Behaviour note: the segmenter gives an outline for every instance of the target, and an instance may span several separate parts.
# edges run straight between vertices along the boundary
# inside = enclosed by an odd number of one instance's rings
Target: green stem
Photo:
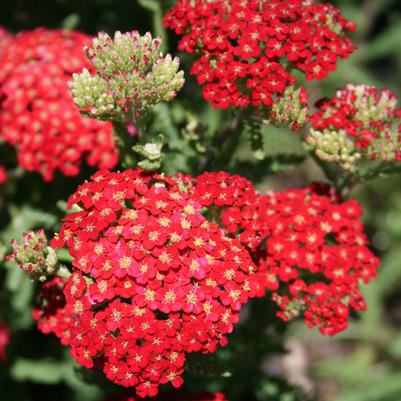
[[[135,167],[137,161],[134,152],[132,151],[133,143],[133,139],[126,128],[126,124],[122,122],[113,122],[113,128],[116,144],[118,148],[120,156],[121,163],[124,168],[128,168]],[[137,131],[139,135],[138,127],[134,125]]]
[[[217,154],[216,150],[217,148],[221,154],[225,143],[231,139],[235,134],[239,135],[238,131],[246,117],[248,110],[247,108],[240,110],[237,114],[226,128],[218,135],[216,135],[214,139],[208,148],[207,155],[203,162],[200,166],[200,171],[209,170],[212,166]]]

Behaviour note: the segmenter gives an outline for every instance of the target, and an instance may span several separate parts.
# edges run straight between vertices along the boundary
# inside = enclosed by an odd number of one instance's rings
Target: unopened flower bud
[[[179,69],[179,60],[168,54],[164,56],[161,52],[161,38],[153,38],[149,32],[142,36],[136,31],[124,33],[116,32],[113,39],[105,33],[101,33],[92,41],[92,47],[85,47],[84,51],[96,70],[96,74],[92,75],[87,70],[83,70],[81,74],[75,74],[70,85],[74,100],[78,107],[84,112],[88,112],[91,116],[102,119],[117,119],[124,120],[124,115],[132,111],[140,111],[164,101],[171,101],[184,84],[184,74]]]
[[[35,231],[31,231],[23,234],[23,241],[20,243],[13,239],[11,242],[14,252],[6,258],[10,261],[14,261],[19,265],[21,269],[28,273],[31,279],[37,281],[45,281],[50,276],[56,275],[59,268],[57,256],[55,250],[49,246],[47,238],[43,230]]]
[[[349,85],[344,89],[338,91],[335,98],[322,101],[318,104],[319,111],[312,117],[313,127],[306,139],[309,146],[314,149],[319,158],[339,164],[345,170],[354,171],[359,160],[375,160],[387,163],[401,161],[401,109],[397,109],[397,97],[387,89],[379,91],[374,87],[363,85],[356,86]]]

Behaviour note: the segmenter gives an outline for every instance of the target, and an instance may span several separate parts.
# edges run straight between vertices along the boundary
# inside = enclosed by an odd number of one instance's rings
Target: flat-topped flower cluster
[[[294,93],[297,79],[293,71],[297,70],[306,76],[307,80],[322,79],[335,69],[338,58],[347,58],[356,48],[346,34],[355,29],[355,24],[349,22],[341,15],[340,11],[330,4],[315,4],[301,0],[242,0],[234,2],[223,0],[179,0],[164,18],[165,25],[182,37],[179,43],[179,50],[198,54],[199,58],[194,64],[191,71],[197,78],[198,83],[203,85],[203,97],[218,108],[226,108],[231,105],[238,107],[250,105],[264,109],[269,113],[274,104],[284,99],[288,104],[287,114],[298,108],[298,115],[293,116],[295,127],[306,122],[306,92],[295,99],[288,92]]]
[[[53,248],[67,247],[72,258],[73,271],[68,279],[55,278],[44,285],[40,304],[35,312],[39,327],[45,333],[54,332],[64,344],[70,345],[72,355],[81,366],[101,368],[110,380],[123,386],[134,387],[140,396],[156,395],[160,384],[170,382],[176,387],[180,387],[186,355],[193,352],[209,353],[227,344],[227,335],[238,321],[241,308],[250,298],[268,296],[279,305],[278,316],[286,320],[302,314],[309,327],[318,326],[323,334],[332,335],[346,329],[350,311],[364,310],[365,304],[360,289],[360,282],[367,282],[375,275],[379,262],[369,250],[360,220],[361,208],[355,200],[341,202],[333,191],[317,186],[258,195],[251,182],[242,177],[221,172],[205,173],[195,178],[180,174],[170,177],[138,170],[128,170],[121,172],[98,172],[69,198],[69,207],[78,210],[65,216],[60,231],[51,242]]]
[[[139,395],[155,395],[159,384],[170,382],[177,387],[183,382],[181,378],[186,352],[214,352],[218,344],[226,344],[226,334],[231,332],[242,305],[257,294],[260,287],[251,256],[237,239],[228,237],[215,222],[208,222],[200,212],[202,206],[180,189],[176,181],[157,174],[146,174],[139,170],[128,170],[120,173],[98,172],[90,182],[82,185],[70,198],[69,205],[77,205],[83,210],[66,216],[60,232],[52,242],[53,248],[67,246],[73,259],[74,270],[64,287],[65,303],[63,309],[47,320],[47,314],[39,317],[42,330],[53,331],[71,346],[71,352],[80,364],[89,368],[100,363],[106,375],[110,380],[127,387],[135,386]],[[67,320],[68,330],[60,330],[58,326],[64,327]]]
[[[82,47],[90,42],[89,36],[73,31],[38,29],[34,31],[21,32],[7,40],[7,44],[0,52],[0,138],[14,146],[17,152],[19,165],[29,171],[39,172],[48,181],[52,180],[57,169],[67,176],[77,175],[83,161],[100,168],[113,168],[118,160],[110,124],[82,117],[73,102],[67,83],[71,78],[72,74],[91,67],[82,51]]]

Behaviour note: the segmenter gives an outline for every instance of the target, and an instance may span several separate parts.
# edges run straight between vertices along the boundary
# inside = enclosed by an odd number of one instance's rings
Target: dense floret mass
[[[155,395],[160,384],[171,382],[176,388],[181,385],[185,355],[192,352],[213,353],[218,344],[226,345],[226,334],[230,333],[238,320],[241,307],[249,298],[257,295],[259,277],[254,273],[256,268],[248,252],[237,239],[228,237],[216,223],[210,223],[200,212],[202,206],[181,190],[177,181],[155,174],[146,174],[139,170],[128,170],[116,173],[100,172],[82,186],[69,198],[69,206],[77,205],[80,210],[66,216],[60,232],[51,243],[55,247],[67,246],[72,257],[74,270],[64,287],[65,306],[56,309],[56,318],[39,315],[43,331],[53,331],[71,346],[71,352],[78,363],[89,368],[95,365],[102,368],[108,378],[119,385],[134,387],[140,396]],[[59,319],[70,323],[60,329],[57,323]]]
[[[264,108],[271,113],[273,105],[282,102],[285,97],[289,106],[285,118],[276,115],[278,110],[274,110],[270,117],[285,121],[297,109],[299,114],[293,117],[298,125],[305,122],[306,92],[298,93],[294,86],[297,80],[292,70],[297,70],[306,76],[307,80],[322,79],[335,69],[338,58],[347,58],[356,48],[346,34],[355,29],[355,24],[349,22],[341,15],[340,11],[330,4],[315,4],[301,0],[240,0],[233,2],[225,0],[179,0],[176,6],[169,11],[165,18],[165,25],[182,37],[179,43],[179,50],[198,54],[199,58],[194,64],[191,71],[197,78],[199,84],[203,85],[203,97],[218,108],[226,108],[230,106],[241,107],[249,105]]]
[[[251,183],[244,178],[223,173],[205,173],[193,180],[195,199],[211,210],[214,217],[230,235],[239,239],[250,252],[256,265],[260,287],[272,291],[272,298],[280,307],[279,315],[284,321],[302,314],[309,327],[318,326],[323,334],[333,335],[345,329],[351,311],[365,310],[366,306],[360,291],[360,282],[368,283],[375,276],[379,261],[368,248],[368,244],[360,218],[363,211],[356,200],[341,202],[332,189],[316,184],[307,189],[292,189],[281,192],[272,192],[262,196],[256,194]]]
[[[367,239],[363,231],[363,225],[360,219],[362,211],[357,201],[351,200],[340,202],[327,195],[318,194],[310,188],[289,190],[279,193],[272,193],[261,197],[258,202],[259,208],[256,213],[258,221],[256,239],[262,240],[259,250],[259,270],[266,272],[267,287],[273,292],[272,299],[277,303],[281,310],[278,315],[285,320],[302,314],[309,327],[318,326],[323,334],[333,335],[347,328],[350,311],[366,310],[366,305],[360,290],[360,282],[368,283],[376,274],[379,262],[369,249]],[[251,237],[255,227],[254,221],[250,219],[250,227],[245,223],[245,229]]]
[[[16,147],[19,164],[27,170],[39,172],[47,181],[52,180],[55,171],[59,170],[66,175],[77,175],[83,159],[90,165],[105,168],[112,168],[116,163],[118,158],[113,139],[111,125],[82,117],[73,102],[67,83],[71,78],[72,74],[90,66],[82,51],[82,46],[89,43],[90,37],[73,31],[39,29],[34,31],[20,33],[8,41],[0,60],[0,137]]]
[[[348,85],[345,89],[339,90],[336,97],[319,101],[317,105],[318,110],[312,118],[313,127],[306,139],[308,143],[322,160],[339,164],[345,170],[355,170],[357,162],[362,159],[392,162],[401,161],[401,108],[397,107],[398,99],[390,90],[386,89],[379,91],[376,87],[364,85]]]

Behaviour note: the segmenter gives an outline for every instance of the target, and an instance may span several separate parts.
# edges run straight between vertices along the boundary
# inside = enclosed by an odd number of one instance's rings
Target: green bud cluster
[[[334,131],[327,129],[320,131],[311,129],[309,133],[305,138],[308,145],[313,149],[315,149],[316,155],[322,160],[326,162],[339,164],[345,171],[354,172],[356,168],[356,164],[362,157],[361,153],[357,151],[353,142],[344,130]]]
[[[359,160],[374,161],[385,164],[401,161],[401,109],[397,108],[397,97],[387,89],[379,90],[373,86],[348,84],[344,89],[338,91],[336,97],[329,99],[324,99],[318,103],[318,112],[312,116],[313,127],[305,138],[309,147],[314,150],[317,156],[322,160],[338,164],[343,170],[353,172],[357,170]]]
[[[35,231],[31,231],[23,234],[23,238],[21,243],[15,240],[10,241],[14,251],[14,252],[7,257],[8,261],[14,261],[19,265],[21,269],[28,273],[31,279],[35,281],[45,281],[47,277],[57,274],[59,267],[58,259],[55,250],[49,246],[47,238],[43,230]]]
[[[295,129],[304,126],[308,120],[308,113],[307,96],[304,88],[295,89],[295,86],[288,86],[285,90],[283,94],[277,99],[272,107],[272,112],[271,112],[273,123],[279,125],[288,125]]]
[[[84,70],[79,74],[74,74],[70,86],[75,103],[82,111],[92,117],[108,120],[125,120],[125,116],[134,112],[142,111],[163,101],[171,101],[184,84],[184,73],[179,70],[179,60],[168,54],[164,56],[161,52],[161,38],[153,38],[149,32],[142,36],[136,31],[123,34],[116,32],[113,39],[105,33],[100,33],[97,38],[93,39],[92,46],[84,48],[84,52],[93,65],[96,72],[93,76],[88,70]]]

